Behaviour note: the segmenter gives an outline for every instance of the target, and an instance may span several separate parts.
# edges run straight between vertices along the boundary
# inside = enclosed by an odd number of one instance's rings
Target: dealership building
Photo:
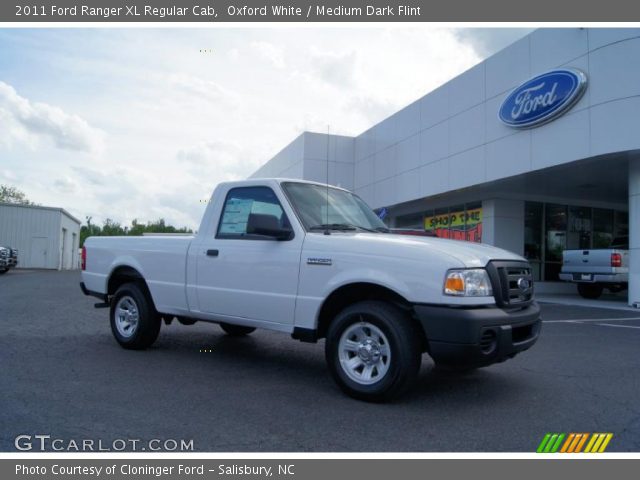
[[[328,166],[328,182],[354,191],[371,206],[385,213],[385,222],[396,228],[421,228],[443,237],[479,241],[517,252],[530,260],[537,280],[545,291],[563,291],[572,286],[558,282],[563,250],[607,247],[613,238],[630,235],[630,272],[629,305],[640,301],[640,120],[640,29],[566,29],[538,29],[355,137],[304,132],[251,176],[256,177],[287,177],[326,182]]]

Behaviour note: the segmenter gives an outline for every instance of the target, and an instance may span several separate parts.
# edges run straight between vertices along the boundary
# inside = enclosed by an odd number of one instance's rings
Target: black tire
[[[389,303],[377,301],[362,301],[349,306],[337,315],[330,325],[327,333],[325,345],[325,354],[330,373],[340,388],[351,397],[361,400],[373,402],[383,402],[396,398],[407,391],[413,384],[419,372],[422,356],[420,331],[412,318],[400,309]],[[342,349],[340,343],[344,336],[345,342],[359,343],[358,352]],[[372,351],[379,360],[366,365],[361,355],[370,356]],[[362,371],[358,372],[360,366],[349,368],[346,364],[357,357],[362,363]],[[386,342],[389,353],[386,366],[383,349]],[[373,348],[367,352],[366,349],[368,341],[372,342]],[[359,328],[365,336],[358,339]],[[369,367],[369,379],[364,378]],[[362,375],[360,381],[353,378]],[[376,328],[372,329],[366,325],[371,325]],[[379,379],[372,378],[379,375]]]
[[[603,291],[603,286],[599,284],[582,283],[578,283],[577,288],[580,296],[586,299],[597,299],[602,295]]]
[[[0,275],[3,274],[7,273],[9,271],[8,267],[7,269],[0,269]]]
[[[110,322],[113,335],[118,342],[123,348],[138,350],[145,349],[151,346],[157,338],[161,327],[161,317],[156,310],[150,297],[145,287],[137,283],[128,283],[119,287],[111,301],[110,312]],[[126,329],[128,311],[132,317],[138,317],[133,327],[129,321],[129,329]]]
[[[244,336],[254,332],[257,328],[224,323],[220,323],[220,326],[224,332],[228,335],[233,336]]]

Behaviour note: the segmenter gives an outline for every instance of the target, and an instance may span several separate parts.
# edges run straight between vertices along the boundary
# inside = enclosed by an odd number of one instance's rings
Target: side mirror
[[[252,234],[268,236],[278,240],[290,240],[294,232],[289,228],[285,228],[281,226],[279,220],[276,216],[268,214],[257,214],[251,213],[248,218],[246,230],[247,234]]]

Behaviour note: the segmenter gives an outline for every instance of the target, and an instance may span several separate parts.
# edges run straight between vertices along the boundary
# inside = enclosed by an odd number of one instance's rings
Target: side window
[[[289,227],[290,225],[279,201],[272,189],[268,187],[243,187],[230,190],[227,195],[218,228],[217,234],[217,238],[255,238],[260,236],[247,234],[247,224],[250,214],[255,214],[270,215],[276,218],[279,225],[283,227]]]

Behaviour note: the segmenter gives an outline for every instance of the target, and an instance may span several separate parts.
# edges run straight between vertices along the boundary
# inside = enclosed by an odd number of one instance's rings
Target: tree
[[[103,222],[102,231],[102,236],[121,236],[126,234],[125,229],[119,224],[121,223],[116,222],[109,218],[108,218]]]
[[[15,187],[7,185],[0,185],[0,203],[6,203],[28,205],[36,205],[32,202],[27,198],[25,193]]]
[[[91,236],[141,236],[145,233],[194,233],[186,227],[178,228],[166,224],[165,220],[161,218],[153,222],[142,223],[136,219],[131,222],[131,226],[121,226],[121,224],[108,218],[104,221],[102,227],[95,225],[91,223],[92,217],[86,216],[86,225],[81,226],[80,237],[80,246],[83,246],[86,239]]]
[[[84,246],[85,239],[91,236],[102,236],[102,231],[100,227],[91,223],[92,217],[86,216],[86,220],[87,224],[82,226],[80,232],[80,247]]]
[[[145,225],[141,223],[139,223],[137,219],[133,219],[135,220],[132,220],[131,226],[128,231],[128,235],[135,236],[142,236],[145,231]]]

